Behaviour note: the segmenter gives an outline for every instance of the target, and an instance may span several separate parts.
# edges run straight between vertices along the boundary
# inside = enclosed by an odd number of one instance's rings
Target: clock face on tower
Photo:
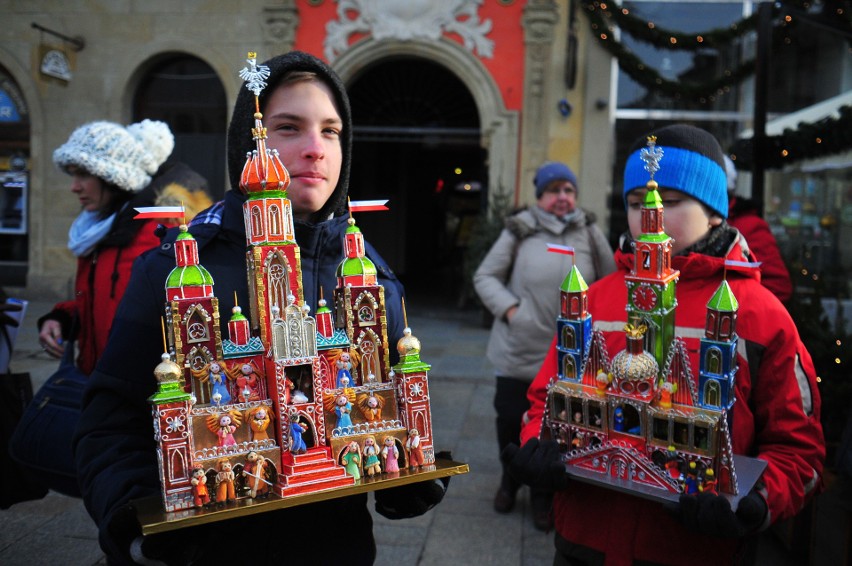
[[[632,301],[637,308],[646,311],[650,311],[657,305],[657,296],[653,289],[646,285],[640,285],[635,287],[632,293]]]

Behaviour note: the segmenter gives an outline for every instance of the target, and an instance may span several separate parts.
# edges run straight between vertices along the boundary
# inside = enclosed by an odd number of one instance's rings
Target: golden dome
[[[180,380],[182,372],[180,366],[171,360],[169,353],[162,353],[162,361],[155,367],[154,372],[155,377],[158,383],[176,382]]]
[[[419,339],[412,335],[412,331],[408,326],[403,330],[404,336],[397,342],[397,349],[400,355],[403,356],[413,353],[420,353],[421,345]]]

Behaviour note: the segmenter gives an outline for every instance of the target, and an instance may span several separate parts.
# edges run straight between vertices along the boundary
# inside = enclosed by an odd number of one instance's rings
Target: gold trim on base
[[[265,512],[399,486],[424,481],[469,473],[469,465],[453,461],[438,459],[435,463],[416,470],[407,469],[392,473],[384,473],[376,478],[363,477],[352,486],[332,489],[300,495],[289,496],[285,498],[272,494],[265,499],[242,499],[219,508],[215,506],[200,509],[196,508],[166,513],[163,509],[162,497],[160,495],[132,501],[144,536]]]

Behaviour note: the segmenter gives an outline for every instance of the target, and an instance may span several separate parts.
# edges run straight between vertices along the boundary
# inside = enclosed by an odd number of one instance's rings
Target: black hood
[[[314,56],[303,52],[293,51],[267,60],[261,64],[268,66],[270,73],[266,87],[260,94],[260,104],[261,112],[265,111],[265,101],[285,74],[291,71],[305,71],[315,73],[332,91],[343,125],[340,140],[342,152],[342,161],[340,175],[336,188],[322,209],[314,215],[313,221],[325,220],[329,215],[345,214],[351,159],[352,135],[352,121],[349,100],[344,85],[336,73],[322,61]],[[239,190],[240,176],[246,160],[246,154],[256,148],[251,131],[254,126],[254,94],[242,85],[237,98],[228,131],[227,148],[229,180],[232,189]]]

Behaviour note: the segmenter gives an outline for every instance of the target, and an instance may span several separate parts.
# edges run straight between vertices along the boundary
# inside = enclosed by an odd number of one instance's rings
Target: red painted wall
[[[493,58],[484,58],[474,53],[492,76],[502,94],[505,107],[511,110],[520,110],[522,105],[524,70],[524,50],[523,31],[521,20],[525,4],[524,0],[517,0],[509,5],[505,5],[495,0],[486,0],[479,8],[479,21],[491,21],[492,29],[486,36],[493,41]],[[315,6],[305,0],[298,0],[296,4],[299,12],[300,21],[295,40],[295,49],[302,50],[323,58],[323,43],[326,33],[326,23],[331,20],[336,20],[338,4],[332,0],[325,0]],[[463,45],[462,39],[457,34],[446,34],[446,37]],[[362,38],[353,36],[350,40],[350,46]]]

